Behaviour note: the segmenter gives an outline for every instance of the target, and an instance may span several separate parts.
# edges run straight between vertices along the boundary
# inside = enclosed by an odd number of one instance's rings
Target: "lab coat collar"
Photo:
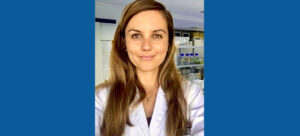
[[[137,126],[135,127],[139,127],[142,133],[143,132],[146,135],[144,136],[155,135],[159,135],[154,133],[160,132],[156,130],[158,130],[162,128],[165,123],[161,122],[165,120],[165,118],[167,110],[167,102],[164,91],[163,91],[161,87],[159,87],[154,108],[149,128],[148,126],[145,113],[144,110],[143,105],[141,102],[133,111],[131,120],[132,119],[134,119],[137,124],[136,124]]]
[[[164,91],[163,91],[161,87],[159,87],[159,88],[156,99],[154,110],[152,116],[151,122],[150,123],[149,130],[152,136],[153,135],[159,135],[154,133],[160,132],[156,130],[158,130],[164,127],[165,126],[161,126],[165,124],[165,123],[161,122],[164,121],[166,116],[167,110],[167,102]]]

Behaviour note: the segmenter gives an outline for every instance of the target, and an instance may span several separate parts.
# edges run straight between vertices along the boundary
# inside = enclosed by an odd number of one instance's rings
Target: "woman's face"
[[[132,17],[127,26],[125,30],[125,38],[127,51],[130,61],[136,66],[137,70],[144,72],[155,71],[153,70],[158,70],[159,66],[165,59],[168,48],[168,32],[166,20],[160,12],[156,10],[150,10],[144,11],[139,13]]]

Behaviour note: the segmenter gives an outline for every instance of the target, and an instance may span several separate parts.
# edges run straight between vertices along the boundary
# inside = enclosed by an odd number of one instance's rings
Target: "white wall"
[[[117,26],[116,24],[98,23],[97,21],[95,24],[95,85],[99,85],[98,84],[103,82],[109,75],[108,71],[109,65],[109,55],[111,47],[111,42],[113,39],[114,33]]]
[[[98,18],[112,19],[117,20],[117,24],[119,22],[122,12],[124,8],[124,6],[120,5],[115,5],[107,3],[100,2],[96,1],[95,4],[95,17]]]
[[[97,85],[101,83],[107,79],[109,75],[109,57],[111,45],[111,42],[113,39],[114,34],[122,12],[124,7],[120,5],[115,5],[107,3],[96,1],[95,4],[95,16],[96,18],[100,18],[116,20],[116,24],[105,23],[101,23],[97,22],[95,24],[95,85]],[[113,8],[113,13],[112,11]]]

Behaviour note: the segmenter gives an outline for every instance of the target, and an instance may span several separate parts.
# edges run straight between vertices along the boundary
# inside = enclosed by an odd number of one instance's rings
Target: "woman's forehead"
[[[166,20],[160,11],[156,10],[146,10],[148,11],[143,11],[133,16],[129,22],[126,28],[126,31],[130,30],[128,29],[133,29],[141,31],[145,30],[149,30],[153,31],[158,30],[167,30],[167,24]]]

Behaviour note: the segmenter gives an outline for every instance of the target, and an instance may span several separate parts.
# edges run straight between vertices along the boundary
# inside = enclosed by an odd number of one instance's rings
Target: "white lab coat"
[[[143,108],[143,104],[141,103],[135,108],[131,111],[129,117],[132,124],[133,122],[133,127],[126,125],[125,128],[124,136],[166,136],[166,121],[167,103],[164,92],[160,86],[159,88],[154,109],[149,127],[148,126],[145,113]],[[184,82],[184,93],[189,109],[188,116],[190,116],[190,120],[192,123],[191,136],[204,136],[204,97],[202,91],[203,85],[200,86],[190,82]],[[108,97],[109,90],[108,88],[104,88],[96,91],[95,100],[95,136],[100,136],[100,131],[99,129],[101,125],[104,111],[105,109],[106,101]]]

